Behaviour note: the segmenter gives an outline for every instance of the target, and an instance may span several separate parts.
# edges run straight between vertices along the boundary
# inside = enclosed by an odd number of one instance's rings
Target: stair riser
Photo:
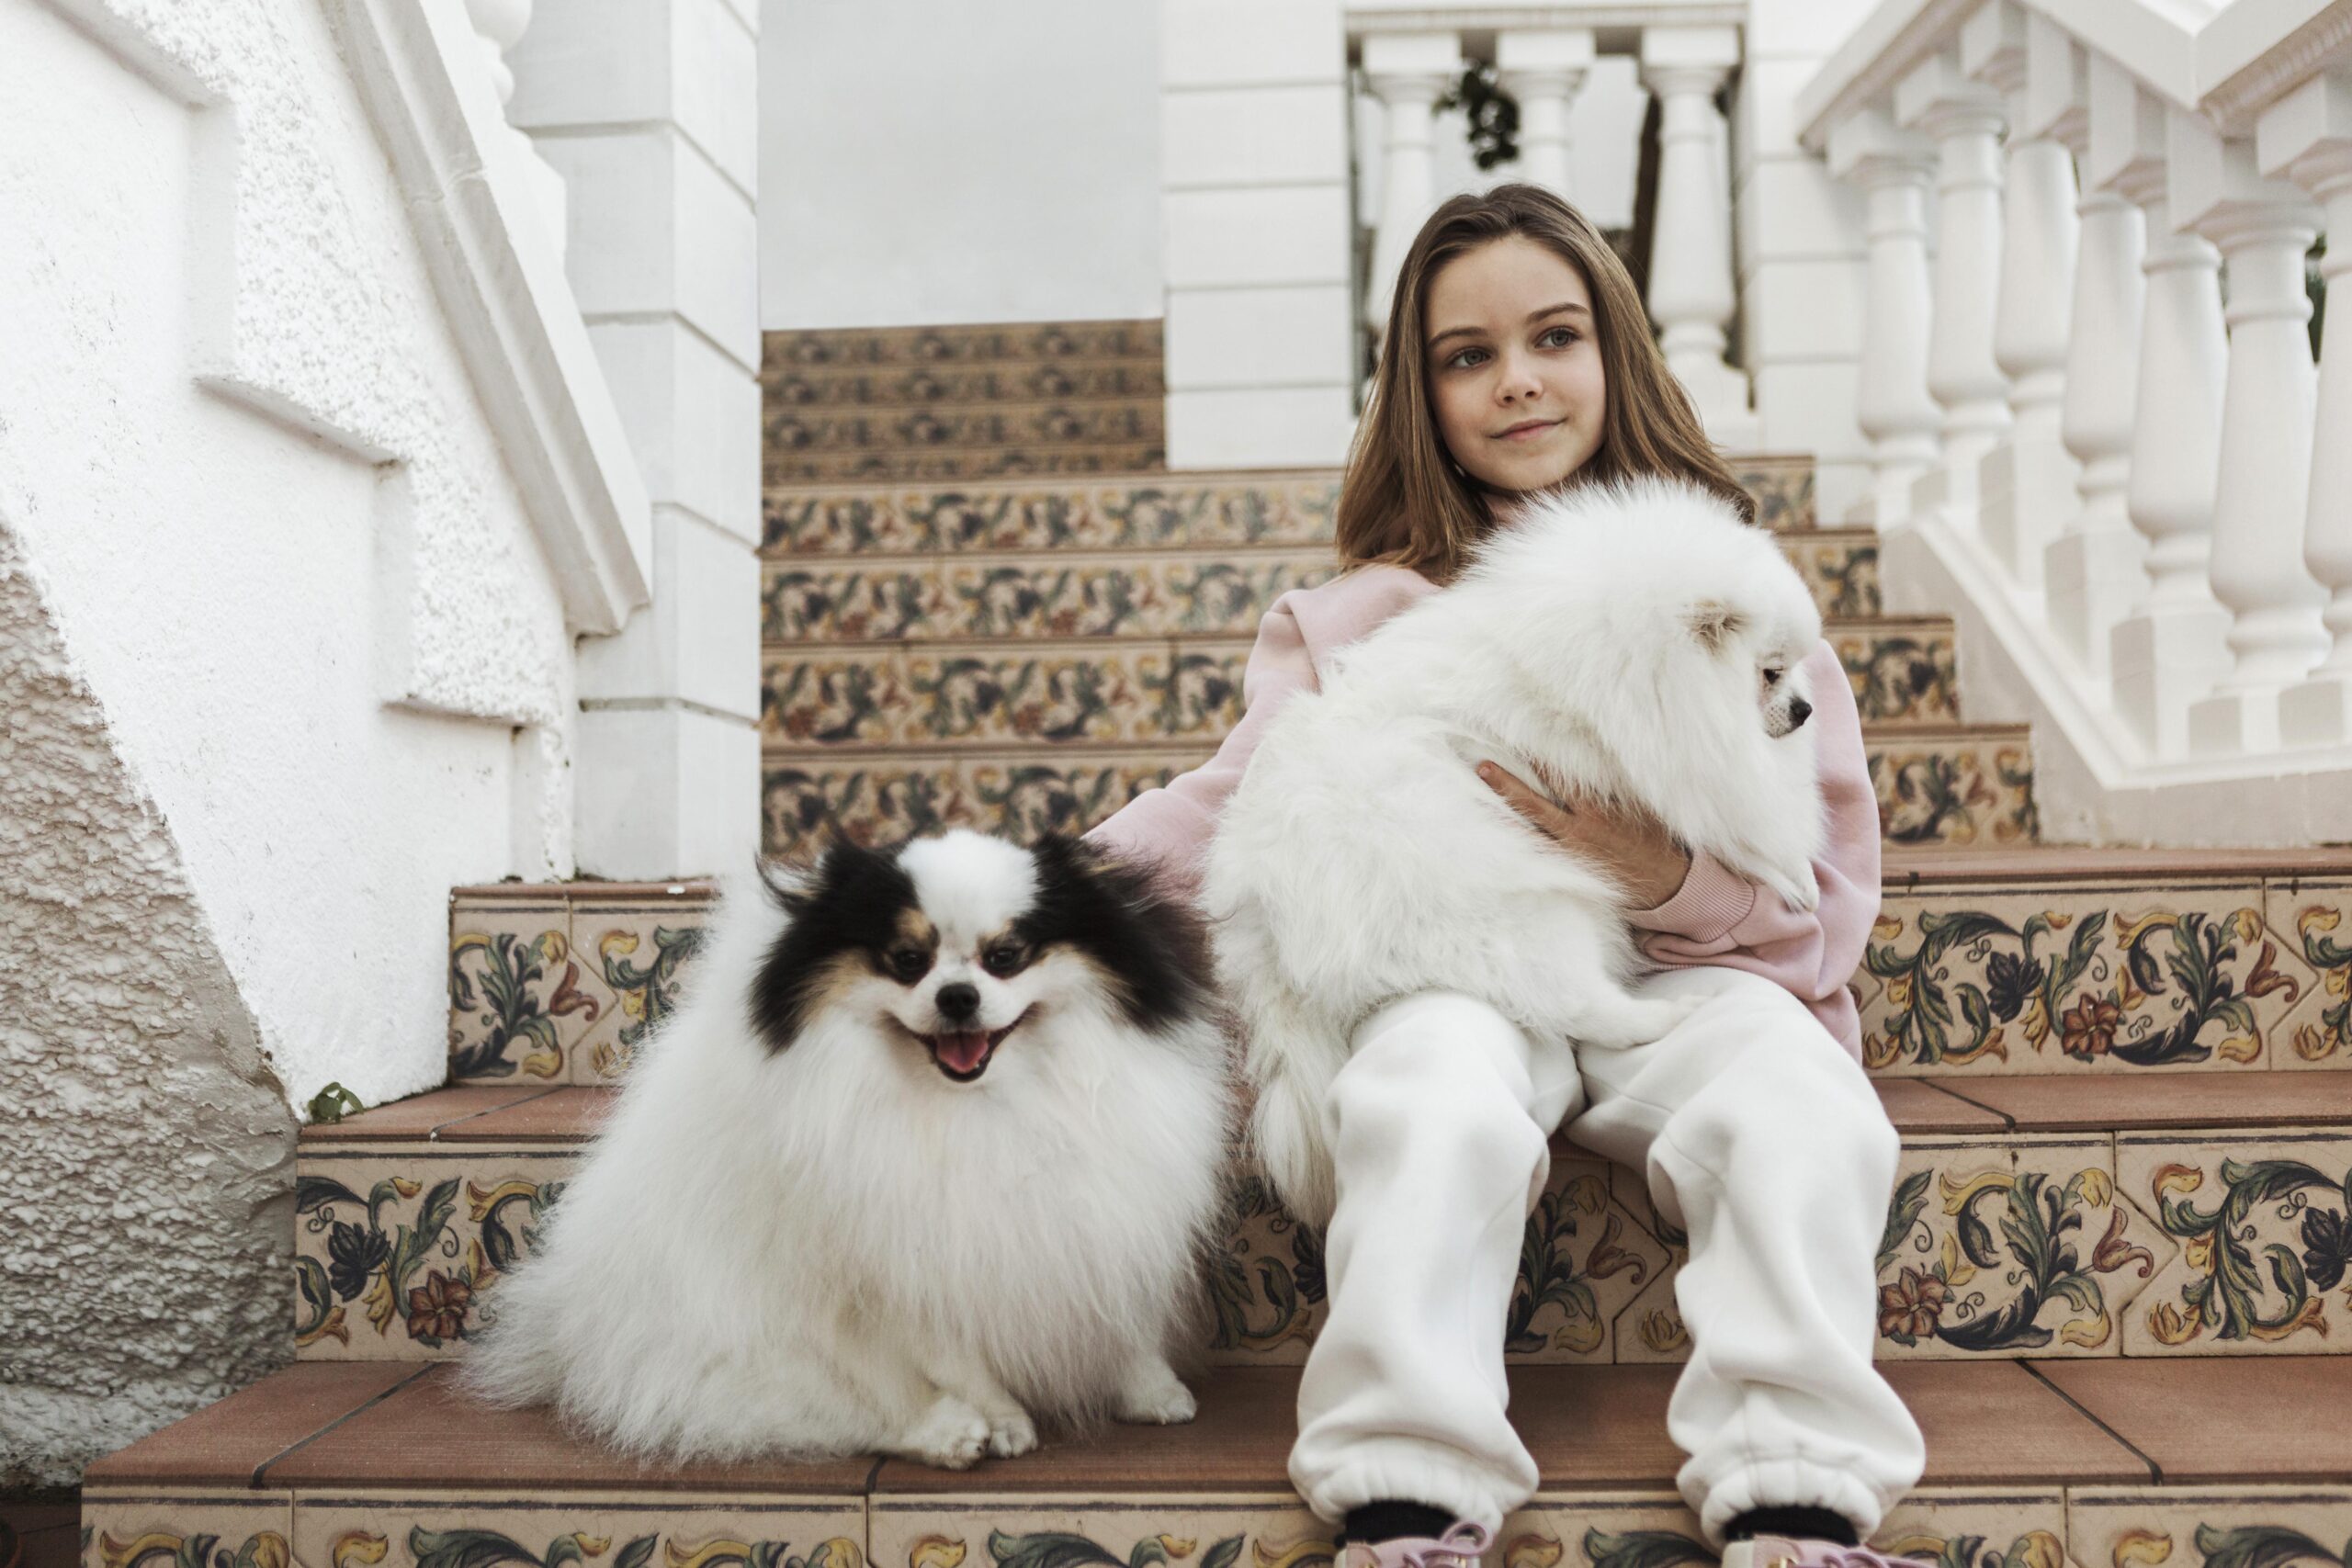
[[[1335,473],[1317,472],[1236,476],[1109,477],[1098,482],[1000,481],[945,488],[912,480],[813,492],[798,483],[766,495],[763,553],[772,557],[873,553],[907,554],[980,549],[1035,550],[1329,544],[1340,485]],[[1778,530],[1810,529],[1815,525],[1813,468],[1809,460],[1756,459],[1736,468],[1741,481],[1758,500],[1759,521]]]
[[[771,448],[763,457],[763,482],[769,489],[888,482],[956,483],[1034,476],[1042,481],[1081,476],[1129,476],[1163,468],[1164,443],[1157,438],[1101,446],[1039,446],[1013,447],[991,442],[960,449],[919,448],[797,453]]]
[[[1111,555],[1005,559],[909,558],[887,562],[842,564],[785,559],[764,563],[763,639],[771,646],[997,637],[1138,637],[1196,635],[1254,636],[1261,618],[1281,593],[1322,583],[1337,571],[1327,549],[1131,559]],[[1849,620],[1874,615],[1880,607],[1873,541],[1810,542],[1791,535],[1785,542],[1826,615]],[[1949,685],[1950,636],[1941,637]]]
[[[1164,394],[1159,365],[1110,361],[1095,363],[1052,362],[1032,365],[856,367],[842,369],[775,368],[763,377],[765,410],[896,411],[917,407],[979,403],[1024,403],[1063,400],[1130,401],[1148,399],[1158,404]]]
[[[795,457],[816,458],[873,451],[892,455],[937,447],[1015,446],[1027,450],[1071,446],[1117,446],[1162,441],[1162,405],[1157,397],[1110,401],[1063,400],[1018,404],[919,405],[909,408],[831,408],[770,405],[764,418],[763,453],[769,458]]]
[[[1879,1263],[1879,1359],[2343,1353],[2352,1343],[2329,1332],[2327,1293],[2345,1275],[2352,1127],[2249,1133],[1918,1135],[1907,1139]],[[351,1144],[319,1139],[302,1156],[296,1262],[296,1333],[302,1356],[322,1359],[432,1359],[454,1355],[494,1317],[496,1275],[532,1249],[536,1230],[578,1163],[577,1145]],[[1673,1295],[1682,1238],[1657,1217],[1634,1174],[1561,1143],[1529,1230],[1508,1346],[1515,1362],[1629,1363],[1681,1360],[1690,1346]],[[1213,1282],[1215,1359],[1234,1365],[1301,1362],[1324,1310],[1322,1247],[1248,1183]],[[2305,1278],[2286,1289],[2261,1265],[2274,1246],[2296,1255]],[[2267,1195],[2232,1224],[2214,1217],[2254,1192]]]
[[[2180,876],[2160,884],[2063,883],[2023,888],[1969,879],[1889,887],[1855,982],[1868,1064],[1882,1076],[1951,1078],[2054,1074],[2100,1075],[2352,1069],[2352,949],[2337,940],[2352,924],[2352,880]],[[450,976],[452,1082],[599,1084],[618,1072],[643,1031],[667,1015],[690,977],[707,909],[707,896],[571,898],[558,893],[488,898],[466,894],[454,908]]]
[[[1125,360],[1157,367],[1164,353],[1160,321],[1145,319],[1033,323],[929,325],[899,328],[776,330],[763,334],[763,380],[788,371],[852,367],[1021,366],[1077,361]]]

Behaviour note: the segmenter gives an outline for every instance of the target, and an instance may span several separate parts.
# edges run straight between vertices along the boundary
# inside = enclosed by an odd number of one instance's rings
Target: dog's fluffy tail
[[[1243,1010],[1249,1035],[1246,1060],[1254,1098],[1250,1122],[1250,1144],[1258,1162],[1278,1197],[1297,1219],[1317,1228],[1327,1224],[1336,1206],[1336,1181],[1329,1109],[1332,1083],[1346,1060],[1347,1041],[1293,996],[1261,996]]]

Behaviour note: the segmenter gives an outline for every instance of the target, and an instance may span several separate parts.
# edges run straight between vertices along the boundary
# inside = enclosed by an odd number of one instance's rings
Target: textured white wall
[[[0,852],[14,874],[6,931],[43,1009],[0,1000],[0,1101],[19,1113],[0,1213],[40,1214],[0,1247],[0,1472],[46,1475],[192,1407],[288,1348],[284,1279],[263,1265],[288,1244],[288,1107],[338,1078],[371,1103],[436,1084],[445,1072],[447,891],[567,854],[572,650],[553,586],[444,321],[384,156],[317,6],[273,0],[10,0],[0,16],[0,529],[20,553],[0,624],[18,667],[0,749]],[[557,745],[518,793],[515,728]]]
[[[1158,6],[1131,0],[766,0],[762,11],[760,197],[762,326],[779,328],[1158,317],[1161,308]]]

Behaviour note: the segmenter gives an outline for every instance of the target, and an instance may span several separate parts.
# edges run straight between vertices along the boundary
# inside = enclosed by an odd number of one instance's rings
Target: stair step
[[[2258,1073],[2090,1080],[2022,1077],[1950,1085],[1913,1078],[1881,1078],[1877,1087],[1905,1146],[1880,1263],[1880,1359],[2352,1353],[2352,1343],[2328,1339],[2325,1293],[2346,1270],[2346,1182],[2352,1182],[2352,1073]],[[493,1315],[495,1278],[531,1241],[616,1093],[609,1088],[522,1089],[446,1089],[300,1134],[297,1343],[313,1359],[430,1359],[452,1355]],[[1531,1228],[1521,1303],[1536,1304],[1512,1328],[1513,1360],[1625,1363],[1682,1359],[1689,1348],[1673,1292],[1682,1238],[1655,1213],[1636,1175],[1555,1137],[1552,1169]],[[1321,1319],[1322,1247],[1245,1180],[1215,1280],[1214,1359],[1240,1364],[1300,1361]],[[2310,1281],[2262,1283],[2254,1261],[2277,1246],[2297,1254]],[[2235,1315],[2188,1305],[2208,1290]],[[2246,1213],[2223,1225],[2223,1201]]]
[[[763,456],[763,480],[770,490],[810,485],[890,482],[959,483],[1028,475],[1048,483],[1070,476],[1136,476],[1161,468],[1165,463],[1164,442],[1158,436],[1101,445],[1030,443],[1016,446],[983,440],[974,446],[791,452],[769,449]]]
[[[1199,547],[1329,544],[1340,478],[1335,469],[1116,474],[1088,481],[1023,479],[975,479],[966,482],[779,483],[773,474],[764,499],[764,554],[773,558],[878,553],[898,555],[973,551]],[[1812,457],[1766,454],[1731,459],[1739,480],[1758,499],[1759,520],[1776,530],[1810,530],[1815,524]]]
[[[1163,356],[1163,325],[1159,318],[1122,320],[933,325],[876,328],[775,329],[763,333],[763,378],[783,371],[888,366],[1000,366],[1102,361],[1159,366]]]
[[[1155,395],[1114,400],[1052,399],[1017,403],[920,404],[910,407],[769,406],[764,416],[763,459],[816,458],[874,451],[924,453],[959,448],[1017,447],[1025,451],[1074,447],[1120,449],[1136,443],[1159,444],[1163,439],[1163,401]]]
[[[130,1568],[139,1549],[187,1561],[217,1543],[221,1562],[439,1568],[482,1562],[854,1568],[1044,1568],[1052,1562],[1293,1565],[1330,1561],[1330,1531],[1305,1511],[1285,1478],[1297,1394],[1295,1369],[1220,1369],[1196,1384],[1201,1414],[1183,1427],[1120,1427],[952,1473],[899,1460],[640,1466],[560,1429],[547,1413],[485,1410],[454,1388],[451,1370],[299,1364],[91,1466],[83,1492],[87,1568]],[[2296,1359],[2254,1363],[1911,1364],[1887,1370],[1927,1435],[1927,1477],[1885,1519],[1875,1543],[1946,1562],[2241,1568],[2245,1562],[2331,1562],[2352,1516],[2352,1359]],[[1535,1497],[1504,1525],[1497,1552],[1510,1568],[1628,1568],[1713,1561],[1672,1485],[1680,1459],[1664,1435],[1672,1368],[1516,1367],[1510,1375],[1512,1416],[1544,1477]]]
[[[1165,550],[1011,552],[984,555],[769,558],[763,562],[763,638],[770,648],[986,637],[1158,637],[1211,634],[1254,635],[1261,618],[1281,593],[1327,581],[1337,570],[1328,546]],[[1879,617],[1876,535],[1867,529],[1842,529],[1783,536],[1784,547],[1807,580],[1824,614],[1844,624]]]
[[[1096,359],[801,367],[779,365],[763,368],[763,409],[877,410],[1062,400],[1124,400],[1148,397],[1158,403],[1165,395],[1160,364],[1114,356]]]

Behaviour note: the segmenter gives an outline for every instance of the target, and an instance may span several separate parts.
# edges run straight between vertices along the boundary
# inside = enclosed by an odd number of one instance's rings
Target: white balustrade
[[[2322,204],[2332,243],[2321,268],[2336,305],[2324,322],[2314,428],[2319,434],[2312,454],[2303,534],[2304,564],[2331,594],[2323,618],[2333,641],[2322,666],[2280,695],[2281,740],[2290,745],[2352,741],[2352,74],[2332,73],[2308,81],[2265,113],[2257,126],[2257,157],[2265,174],[2284,174]]]
[[[1960,42],[1962,73],[2002,95],[2007,122],[1999,276],[1993,336],[1994,361],[2007,381],[2012,434],[1978,462],[1978,513],[1987,547],[2018,583],[2030,588],[2041,585],[2044,551],[2075,505],[2075,464],[2061,440],[2077,230],[2072,152],[2054,134],[2071,106],[2059,102],[2056,115],[2037,123],[2028,95],[2027,14],[2012,0],[1992,0],[1965,23]]]
[[[2328,650],[2320,608],[2325,596],[2302,565],[2302,527],[2310,477],[2316,377],[2307,332],[2311,310],[2303,287],[2303,259],[2317,233],[2317,211],[2295,186],[2259,175],[2251,140],[2223,137],[2201,118],[2175,108],[2166,117],[2171,212],[2220,248],[2230,283],[2224,316],[2230,331],[2210,571],[2214,595],[2233,612],[2228,639],[2234,661],[2213,693],[2190,705],[2189,738],[2191,752],[2217,755],[2272,750],[2279,744],[2278,694],[2310,671]]]
[[[1753,443],[1755,428],[1745,375],[1724,363],[1728,326],[1736,308],[1726,170],[1726,126],[1713,99],[1739,59],[1738,33],[1730,28],[1652,27],[1643,32],[1640,56],[1643,81],[1661,104],[1657,179],[1647,304],[1667,364],[1690,394],[1712,438],[1722,446]]]
[[[1589,29],[1503,30],[1498,34],[1495,58],[1498,85],[1515,99],[1520,107],[1518,177],[1556,192],[1571,201],[1568,116],[1596,57],[1595,34]]]
[[[504,55],[523,36],[531,19],[534,0],[465,0],[467,14],[476,34],[480,50],[503,113],[512,99],[515,83]],[[529,170],[540,209],[560,256],[565,249],[568,221],[568,195],[562,176],[539,155],[529,136],[509,123],[507,130],[512,148]]]
[[[1369,34],[1362,41],[1362,65],[1366,83],[1383,109],[1383,193],[1364,304],[1364,322],[1376,344],[1385,332],[1396,284],[1410,243],[1433,207],[1432,116],[1434,101],[1460,80],[1464,67],[1458,36],[1449,33]]]
[[[1930,310],[1926,194],[1934,172],[1933,150],[1921,137],[1897,129],[1883,114],[1867,110],[1839,122],[1829,134],[1826,162],[1833,175],[1859,186],[1865,192],[1868,257],[1856,412],[1858,426],[1871,442],[1871,511],[1881,527],[1908,514],[1912,487],[1936,463],[1941,412],[1927,388]]]
[[[1998,94],[1964,79],[1950,54],[1932,56],[1907,73],[1894,89],[1895,119],[1934,140],[1938,152],[1937,252],[1933,268],[1933,317],[1928,360],[1928,389],[1942,411],[1940,464],[1914,485],[1911,512],[1939,516],[1950,525],[1973,534],[1976,525],[1978,465],[2010,431],[2007,380],[1994,355],[1996,294],[2001,255],[2001,171],[1997,143],[2005,121]]]

